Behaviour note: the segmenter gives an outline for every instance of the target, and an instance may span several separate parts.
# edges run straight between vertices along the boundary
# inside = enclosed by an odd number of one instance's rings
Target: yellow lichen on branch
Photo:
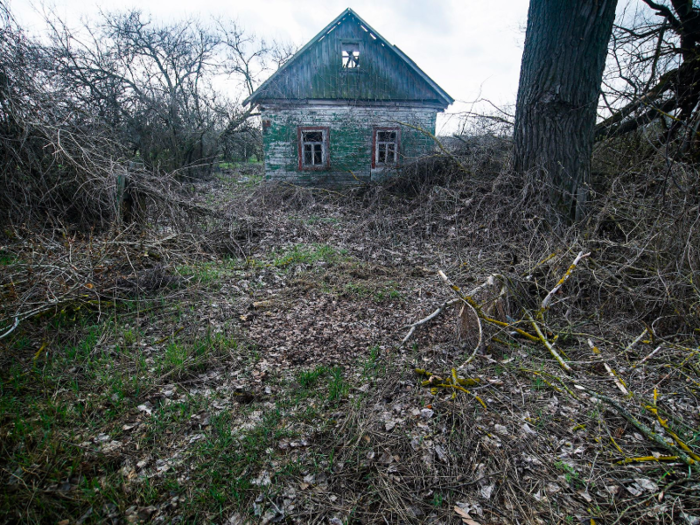
[[[470,295],[463,292],[460,287],[451,282],[447,276],[443,271],[439,270],[438,273],[439,277],[454,291],[458,294],[459,298],[471,307],[475,312],[478,318],[491,324],[502,327],[511,329],[517,333],[533,341],[539,341],[539,338],[531,334],[508,323],[494,319],[485,315],[480,305]]]
[[[610,367],[604,360],[603,364],[608,374],[613,380],[618,388],[626,397],[631,395],[625,383],[615,370]],[[600,351],[593,343],[591,339],[588,339],[588,343],[594,355],[598,356],[602,355]]]
[[[621,465],[634,463],[641,462],[648,462],[653,461],[657,462],[668,461],[676,461],[680,458],[677,456],[642,456],[644,457],[628,458],[616,462],[616,464]]]
[[[554,295],[559,291],[562,286],[568,279],[571,275],[580,261],[590,255],[590,253],[585,254],[581,251],[574,260],[565,273],[560,279],[555,286],[547,295],[542,302],[540,309],[537,313],[536,317],[541,320],[544,313],[548,307]]]
[[[656,388],[654,390],[654,405],[648,405],[644,407],[655,415],[659,423],[664,429],[673,439],[681,449],[689,455],[694,461],[700,461],[700,456],[694,453],[692,449],[672,430],[670,428],[667,420],[662,419],[658,412],[657,404],[658,392]]]
[[[414,370],[417,374],[429,378],[421,382],[421,386],[430,388],[431,392],[435,396],[440,388],[449,389],[453,389],[452,399],[456,399],[456,391],[462,391],[472,396],[487,410],[487,406],[479,396],[463,387],[468,386],[475,386],[480,384],[480,379],[461,378],[457,375],[457,371],[454,367],[451,371],[451,375],[445,378],[433,374],[423,369],[415,368]]]
[[[573,372],[571,368],[563,359],[541,331],[539,327],[532,317],[528,313],[527,316],[536,332],[540,340],[549,351],[551,355],[555,358],[561,367],[566,371],[570,373]]]
[[[587,388],[581,387],[594,397],[603,401],[614,409],[648,439],[657,445],[671,452],[678,457],[678,459],[697,472],[700,471],[700,467],[697,460],[689,455],[685,450],[683,450],[671,442],[667,441],[664,437],[654,431],[626,410],[618,403],[614,400],[604,395]]]

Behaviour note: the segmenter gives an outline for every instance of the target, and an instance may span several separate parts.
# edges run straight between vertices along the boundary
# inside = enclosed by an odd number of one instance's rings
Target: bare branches
[[[66,222],[103,227],[141,215],[147,207],[164,200],[185,203],[171,192],[174,180],[209,173],[222,154],[227,158],[261,156],[261,133],[249,120],[256,114],[215,90],[215,78],[224,74],[242,75],[250,90],[267,66],[254,73],[250,60],[271,60],[272,67],[284,61],[293,48],[262,43],[233,25],[232,31],[212,29],[192,19],[160,25],[137,10],[102,15],[101,19],[75,31],[55,15],[46,16],[48,43],[31,40],[18,28],[4,4],[0,4],[4,26],[0,32],[0,184],[0,221],[26,222],[29,217],[51,216]],[[230,46],[245,54],[231,61]],[[155,188],[171,187],[163,193]]]
[[[672,0],[668,3],[644,0],[651,11],[637,13],[635,19],[615,28],[611,42],[609,66],[606,78],[604,99],[610,113],[596,128],[596,138],[601,139],[621,136],[645,127],[656,120],[663,125],[654,131],[659,142],[669,144],[677,141],[676,155],[686,154],[697,142],[697,111],[700,92],[698,85],[698,51],[700,44],[700,9],[689,2]],[[650,17],[651,13],[662,19],[660,23]]]
[[[550,292],[546,295],[542,302],[538,314],[540,318],[547,309],[553,297],[561,288],[571,275],[580,261],[590,255],[590,253],[584,254],[581,250],[576,257],[565,273]]]
[[[8,336],[19,326],[20,322],[20,321],[19,317],[15,317],[14,322],[10,328],[5,332],[1,334],[0,335],[0,339],[2,339]]]
[[[564,361],[559,353],[555,350],[553,345],[548,341],[545,335],[544,335],[535,321],[528,312],[526,316],[535,330],[540,340],[550,353],[564,370],[568,372],[572,372],[571,367]]]
[[[274,63],[275,68],[280,68],[291,58],[296,51],[296,47],[288,43],[273,42],[269,43],[253,34],[247,34],[236,21],[227,21],[217,20],[217,25],[227,57],[225,68],[227,73],[238,75],[249,97],[260,83],[260,78],[271,70],[270,62]]]

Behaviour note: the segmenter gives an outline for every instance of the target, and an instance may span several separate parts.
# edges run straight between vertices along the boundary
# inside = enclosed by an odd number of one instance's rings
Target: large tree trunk
[[[582,217],[588,192],[596,112],[608,43],[611,34],[617,0],[530,0],[526,35],[517,100],[515,126],[515,170],[522,173],[535,169],[549,196],[553,213],[575,221]]]

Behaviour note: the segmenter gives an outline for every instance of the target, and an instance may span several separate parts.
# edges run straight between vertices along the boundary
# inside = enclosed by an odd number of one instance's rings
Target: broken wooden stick
[[[436,395],[439,388],[449,389],[453,389],[452,399],[455,399],[457,390],[462,391],[473,396],[487,411],[487,406],[479,396],[466,389],[465,386],[474,386],[480,383],[480,379],[468,379],[458,377],[456,368],[451,369],[451,376],[444,379],[423,369],[414,369],[417,374],[427,377],[428,379],[421,382],[421,386],[430,388],[432,394]]]
[[[0,334],[0,339],[4,338],[8,336],[19,326],[20,322],[20,321],[19,317],[15,317],[13,325],[4,333]]]
[[[483,332],[480,318],[476,310],[472,305],[465,301],[464,305],[470,308],[477,322],[478,330],[479,334],[477,343],[469,357],[456,369],[460,370],[462,369],[473,360],[477,352],[481,347],[483,340]]]
[[[557,283],[553,289],[549,292],[542,302],[536,317],[540,319],[548,307],[553,297],[561,288],[568,279],[580,261],[586,257],[590,256],[590,252],[585,254],[581,250],[576,257],[565,273]]]
[[[649,328],[645,328],[640,335],[636,338],[625,348],[624,353],[626,353],[633,349],[643,338],[647,333]]]
[[[531,323],[537,334],[540,340],[543,344],[549,351],[551,355],[555,358],[561,367],[566,371],[570,373],[572,372],[571,367],[567,364],[542,332],[537,324],[529,313],[527,313],[527,318]]]
[[[412,324],[407,326],[406,328],[411,328],[407,334],[401,342],[399,348],[403,347],[404,344],[408,341],[415,331],[417,327],[427,323],[437,317],[441,313],[449,306],[459,303],[460,299],[456,298],[451,300],[446,301],[432,313],[426,317]]]
[[[662,345],[660,345],[655,349],[653,351],[640,361],[632,366],[633,369],[638,367],[640,366],[649,359],[655,355],[658,351],[662,349]]]
[[[445,310],[449,306],[462,302],[466,302],[462,295],[461,290],[447,280],[447,276],[441,271],[437,272],[443,280],[452,288],[459,293],[459,297],[446,301],[428,316],[405,327],[409,329],[409,331],[400,343],[399,348],[404,346],[414,333],[416,328],[433,320]],[[503,278],[498,274],[493,274],[488,277],[486,281],[470,291],[466,296],[470,298],[481,289],[494,284],[496,278]],[[477,303],[472,299],[471,307],[476,312],[477,318],[481,317],[481,309]]]
[[[611,377],[618,388],[625,396],[630,396],[630,393],[627,388],[624,382],[612,368],[603,360],[603,364],[610,377]],[[588,343],[594,355],[600,356],[600,351],[593,343],[591,339],[588,339]]]
[[[472,361],[481,347],[483,339],[483,331],[481,321],[483,314],[480,307],[476,301],[471,297],[475,291],[469,294],[463,295],[458,287],[450,282],[445,273],[440,270],[439,269],[438,274],[443,281],[455,291],[459,294],[459,298],[464,304],[470,308],[477,322],[479,334],[478,341],[469,357],[457,368],[461,370],[468,364]],[[474,290],[477,291],[483,287],[494,282],[493,280],[493,276],[489,276],[485,284],[481,285]]]

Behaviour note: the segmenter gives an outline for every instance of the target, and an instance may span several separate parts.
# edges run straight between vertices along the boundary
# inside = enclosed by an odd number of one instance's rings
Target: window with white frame
[[[299,128],[299,169],[322,169],[328,167],[329,162],[328,141],[328,128],[324,127],[313,128],[309,127]]]
[[[341,45],[342,65],[343,69],[357,69],[360,65],[360,46],[358,42],[343,42]]]
[[[398,163],[399,147],[400,133],[398,128],[375,128],[374,133],[374,146],[373,167],[387,167],[396,166]]]

